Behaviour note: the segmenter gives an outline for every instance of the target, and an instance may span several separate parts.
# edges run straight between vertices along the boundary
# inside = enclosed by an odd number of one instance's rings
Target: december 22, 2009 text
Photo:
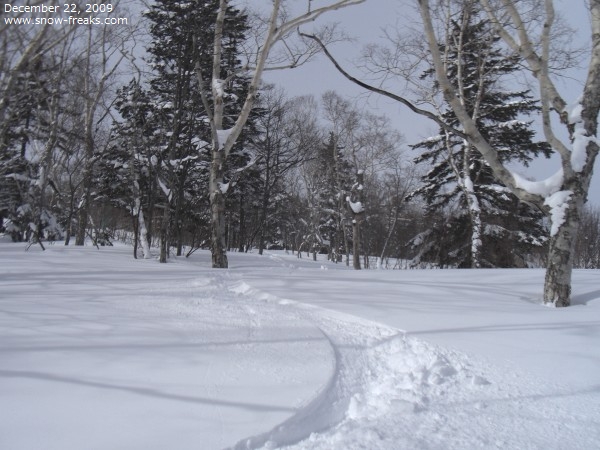
[[[61,5],[48,5],[44,4],[32,5],[14,5],[9,3],[5,3],[3,8],[5,13],[13,13],[17,14],[22,13],[59,13],[61,9]],[[81,11],[77,5],[73,3],[69,4],[67,3],[62,5],[63,12],[79,14],[82,12],[87,13],[112,13],[115,7],[109,3],[101,3],[85,4]]]

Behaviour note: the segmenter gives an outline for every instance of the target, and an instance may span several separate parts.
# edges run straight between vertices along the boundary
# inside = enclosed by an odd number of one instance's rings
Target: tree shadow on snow
[[[0,377],[7,378],[21,378],[84,386],[88,387],[111,390],[122,391],[133,394],[146,396],[169,400],[179,401],[191,403],[214,405],[244,409],[252,411],[265,412],[277,411],[290,412],[296,412],[294,408],[285,407],[273,405],[267,405],[243,402],[237,402],[164,392],[156,389],[147,388],[96,381],[86,380],[46,373],[29,371],[7,370],[0,370]]]

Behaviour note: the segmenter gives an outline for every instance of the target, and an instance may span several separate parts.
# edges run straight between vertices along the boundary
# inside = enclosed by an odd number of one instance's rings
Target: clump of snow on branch
[[[212,83],[212,87],[216,95],[220,97],[223,97],[225,93],[224,86],[224,81],[220,79],[213,79]]]
[[[556,173],[544,180],[540,181],[531,181],[526,179],[515,172],[511,172],[514,179],[516,187],[527,191],[533,194],[539,195],[543,197],[548,197],[559,191],[563,182],[563,171],[561,167]]]
[[[218,187],[221,193],[224,195],[227,193],[230,186],[230,182],[226,182],[228,183],[218,183]]]
[[[587,136],[586,133],[582,116],[583,108],[580,100],[575,105],[570,106],[568,113],[569,123],[574,125],[571,159],[572,168],[576,172],[581,172],[586,164],[587,158],[586,148],[590,142],[597,142],[596,138],[592,136]]]
[[[569,206],[568,202],[573,194],[573,191],[558,191],[550,196],[545,200],[544,204],[550,207],[551,211],[550,213],[551,219],[551,228],[550,235],[552,236],[556,235],[560,227],[565,221],[566,212]]]
[[[232,132],[234,128],[228,128],[230,129],[217,130],[217,134],[219,145],[219,149],[223,149],[227,140]]]
[[[171,201],[172,197],[172,191],[167,187],[163,181],[159,178],[158,180],[159,186],[169,201]]]
[[[363,212],[364,210],[364,206],[363,208],[362,202],[358,201],[359,202],[353,202],[349,196],[345,198],[347,199],[346,200],[354,214],[358,214]]]
[[[519,126],[527,126],[527,123],[521,120],[518,120],[514,119],[516,120],[511,120],[503,122],[497,123],[496,126],[500,128],[511,128]]]
[[[210,147],[210,144],[207,142],[198,137],[194,137],[191,142],[196,148],[198,150],[202,150],[206,148]]]

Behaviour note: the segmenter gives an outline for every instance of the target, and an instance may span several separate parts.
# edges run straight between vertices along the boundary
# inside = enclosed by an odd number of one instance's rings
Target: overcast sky
[[[319,56],[311,63],[297,69],[267,73],[266,81],[273,82],[284,87],[289,95],[298,95],[313,94],[318,97],[327,90],[334,90],[343,95],[359,99],[358,105],[377,113],[389,115],[393,123],[406,138],[406,143],[413,143],[437,133],[437,127],[429,120],[412,113],[404,107],[393,101],[373,95],[366,95],[365,91],[344,78],[337,72],[325,57]],[[336,21],[351,36],[356,38],[355,43],[332,46],[333,53],[352,73],[359,73],[352,66],[353,61],[360,55],[360,49],[364,44],[375,41],[382,36],[382,27],[405,22],[407,17],[415,17],[414,7],[405,5],[413,2],[370,0],[362,4],[332,13],[323,19],[322,23]],[[589,42],[589,18],[583,0],[555,0],[557,11],[578,33],[577,39],[583,42]],[[586,71],[570,74],[576,79],[560,81],[558,85],[560,91],[568,102],[576,102],[581,93],[581,85],[585,79]],[[557,160],[541,160],[532,168],[521,173],[536,179],[542,179],[552,175],[561,165]],[[600,206],[600,164],[597,160],[595,168],[595,175],[590,192],[590,202]]]

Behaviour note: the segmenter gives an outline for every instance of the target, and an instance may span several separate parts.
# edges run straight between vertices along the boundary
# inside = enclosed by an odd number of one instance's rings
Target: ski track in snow
[[[581,411],[581,418],[565,413],[556,398],[575,397],[581,393],[564,392],[556,394],[557,387],[542,386],[516,370],[511,374],[504,373],[502,369],[459,353],[432,345],[390,327],[353,316],[299,303],[257,290],[242,280],[229,283],[229,290],[241,297],[243,301],[274,303],[293,310],[298,317],[316,325],[330,343],[335,360],[331,378],[314,399],[283,423],[268,432],[241,440],[232,450],[254,449],[269,450],[279,448],[299,450],[361,449],[365,450],[507,448],[532,449],[571,449],[574,441],[584,449],[598,448],[600,430],[594,429],[595,424],[586,421],[590,411]],[[578,410],[576,405],[567,411]],[[294,271],[294,265],[285,265]]]

